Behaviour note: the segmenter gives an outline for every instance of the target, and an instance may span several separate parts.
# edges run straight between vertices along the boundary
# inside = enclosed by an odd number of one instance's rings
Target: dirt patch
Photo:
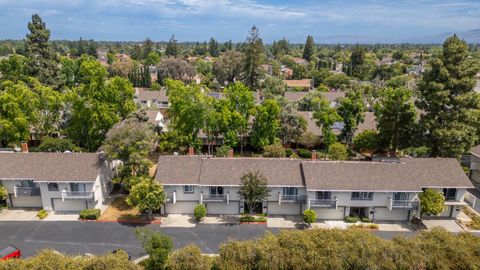
[[[100,217],[98,220],[101,221],[140,221],[144,220],[144,218],[139,210],[128,205],[125,197],[119,197],[114,199],[110,205]]]

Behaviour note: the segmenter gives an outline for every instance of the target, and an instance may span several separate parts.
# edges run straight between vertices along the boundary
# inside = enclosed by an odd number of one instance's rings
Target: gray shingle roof
[[[74,182],[95,181],[99,173],[98,169],[102,166],[103,162],[96,153],[0,153],[0,179],[32,179],[36,181],[69,182]]]
[[[135,95],[137,100],[142,101],[154,100],[154,99],[158,101],[164,101],[164,102],[168,101],[168,98],[166,94],[166,90],[163,89],[158,91],[149,90],[148,88],[135,88]]]
[[[480,157],[480,145],[478,145],[476,146],[471,149],[471,153],[479,157]]]
[[[155,177],[156,180],[165,184],[173,184],[171,185],[180,184],[198,184],[199,176],[201,167],[201,163],[202,157],[198,156],[160,156],[158,162],[157,169]]]
[[[406,158],[401,160],[401,163],[363,162],[333,162],[317,161],[303,162],[302,167],[304,172],[307,189],[316,190],[365,190],[420,191],[424,187],[459,187],[469,188],[473,187],[470,181],[456,159],[440,158]]]

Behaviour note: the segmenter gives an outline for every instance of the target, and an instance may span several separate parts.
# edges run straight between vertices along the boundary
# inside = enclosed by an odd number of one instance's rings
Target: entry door
[[[213,195],[222,195],[224,194],[223,187],[219,186],[214,186],[210,187],[210,194]]]

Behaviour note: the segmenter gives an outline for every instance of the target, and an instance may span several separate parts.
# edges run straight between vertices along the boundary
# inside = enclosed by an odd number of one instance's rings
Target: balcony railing
[[[281,194],[280,198],[282,202],[302,202],[306,201],[306,196],[304,195],[289,195]]]
[[[94,197],[94,192],[74,191],[62,191],[62,199],[93,199]]]
[[[336,208],[337,204],[337,200],[327,199],[310,199],[310,207],[327,208]]]
[[[412,209],[414,210],[418,208],[418,206],[419,202],[414,200],[396,200],[390,199],[389,202],[389,206],[390,210],[395,209]]]
[[[224,194],[203,194],[203,201],[224,201],[226,197],[226,195]]]
[[[23,187],[15,186],[14,189],[14,193],[15,197],[20,196],[40,196],[40,188],[36,187]]]

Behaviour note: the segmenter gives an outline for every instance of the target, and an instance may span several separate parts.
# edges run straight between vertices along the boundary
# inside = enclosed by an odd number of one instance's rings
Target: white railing
[[[337,199],[310,199],[310,207],[327,208],[336,208],[337,206]]]
[[[93,199],[94,197],[94,192],[78,191],[69,191],[63,190],[62,193],[62,198],[63,202],[65,199]]]
[[[226,196],[225,194],[203,194],[203,201],[221,201],[225,200]]]
[[[38,187],[27,187],[15,186],[14,189],[14,195],[15,197],[22,196],[40,196],[40,188]]]
[[[388,202],[388,206],[389,210],[396,209],[416,209],[418,206],[419,202],[414,200],[396,200],[389,198]]]

